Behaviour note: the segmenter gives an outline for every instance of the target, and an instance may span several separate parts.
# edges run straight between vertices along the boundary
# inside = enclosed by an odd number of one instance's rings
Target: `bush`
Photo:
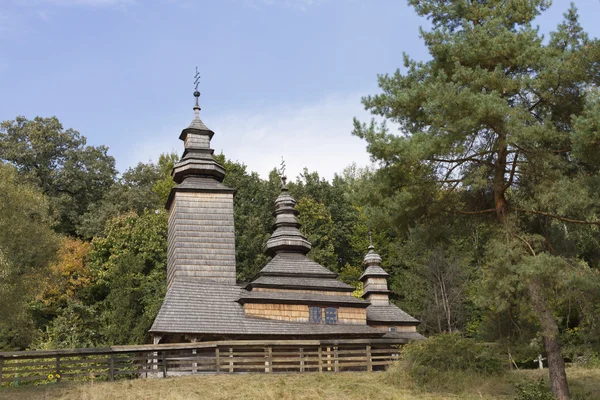
[[[544,383],[543,379],[539,379],[538,381],[521,384],[517,384],[516,387],[518,394],[515,400],[554,400],[555,398],[551,390]]]
[[[497,374],[503,371],[501,359],[493,348],[474,341],[473,339],[463,338],[457,334],[443,334],[423,341],[413,342],[405,346],[403,350],[403,358],[408,362],[411,373],[428,374],[428,368],[437,371],[461,371],[488,375]]]

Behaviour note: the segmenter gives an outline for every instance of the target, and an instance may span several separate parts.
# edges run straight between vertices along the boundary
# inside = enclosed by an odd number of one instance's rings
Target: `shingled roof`
[[[336,278],[337,274],[324,267],[300,253],[284,252],[279,252],[272,258],[260,272],[260,276],[269,275],[286,276],[290,275],[293,276],[299,273],[308,277],[315,277]]]
[[[250,283],[250,287],[266,287],[288,289],[308,289],[347,292],[353,292],[355,288],[333,278],[321,278],[298,276],[260,276]]]
[[[370,327],[366,325],[355,325],[335,324],[327,325],[287,322],[246,316],[242,305],[236,301],[240,298],[242,289],[238,286],[209,283],[198,281],[175,280],[168,292],[162,307],[149,332],[165,334],[231,335],[259,335],[286,336],[296,337],[301,336],[344,336],[381,337],[385,332]]]
[[[407,323],[413,325],[420,323],[418,320],[411,316],[407,313],[393,304],[383,306],[371,305],[367,308],[367,320],[370,322],[378,322],[406,324]]]

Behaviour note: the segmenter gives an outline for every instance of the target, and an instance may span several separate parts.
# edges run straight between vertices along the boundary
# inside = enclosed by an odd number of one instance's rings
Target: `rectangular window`
[[[309,310],[309,317],[310,323],[319,324],[321,323],[322,319],[322,315],[321,307],[310,307]]]
[[[337,324],[337,308],[326,308],[325,311],[325,323],[328,324]]]
[[[397,331],[396,327],[389,327],[388,330],[389,328],[389,332],[395,332]]]

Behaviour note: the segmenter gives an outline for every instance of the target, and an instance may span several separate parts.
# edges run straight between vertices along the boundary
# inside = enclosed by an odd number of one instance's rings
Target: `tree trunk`
[[[549,374],[553,392],[558,400],[568,400],[570,397],[565,369],[565,365],[558,339],[559,331],[555,318],[550,309],[548,302],[543,293],[541,285],[536,281],[532,281],[529,286],[529,291],[533,307],[539,320],[548,360]]]
[[[502,134],[498,141],[498,152],[497,157],[498,157],[494,166],[494,175],[493,184],[495,208],[498,219],[503,224],[506,220],[506,215],[508,211],[508,204],[505,197],[506,185],[505,177],[506,171],[506,163],[508,151],[506,139]]]

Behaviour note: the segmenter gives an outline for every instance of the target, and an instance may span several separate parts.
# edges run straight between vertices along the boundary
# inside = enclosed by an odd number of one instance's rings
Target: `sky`
[[[211,146],[229,158],[243,163],[264,177],[285,158],[289,178],[296,177],[305,167],[329,179],[352,163],[362,167],[370,164],[365,142],[351,135],[353,116],[367,122],[371,117],[361,104],[361,96],[378,93],[377,74],[392,73],[401,66],[403,51],[416,60],[426,60],[428,55],[417,30],[429,24],[402,0],[15,0],[0,0],[0,121],[11,120],[20,114],[28,118],[57,116],[65,128],[74,128],[86,137],[90,145],[107,145],[121,173],[139,162],[157,161],[159,154],[174,151],[181,153],[184,145],[178,139],[180,133],[193,119],[193,78],[196,65],[200,72],[201,120],[215,132]],[[583,28],[593,37],[600,37],[600,0],[577,0]],[[536,20],[542,32],[548,32],[556,27],[571,2],[564,0],[555,0],[551,8]]]

